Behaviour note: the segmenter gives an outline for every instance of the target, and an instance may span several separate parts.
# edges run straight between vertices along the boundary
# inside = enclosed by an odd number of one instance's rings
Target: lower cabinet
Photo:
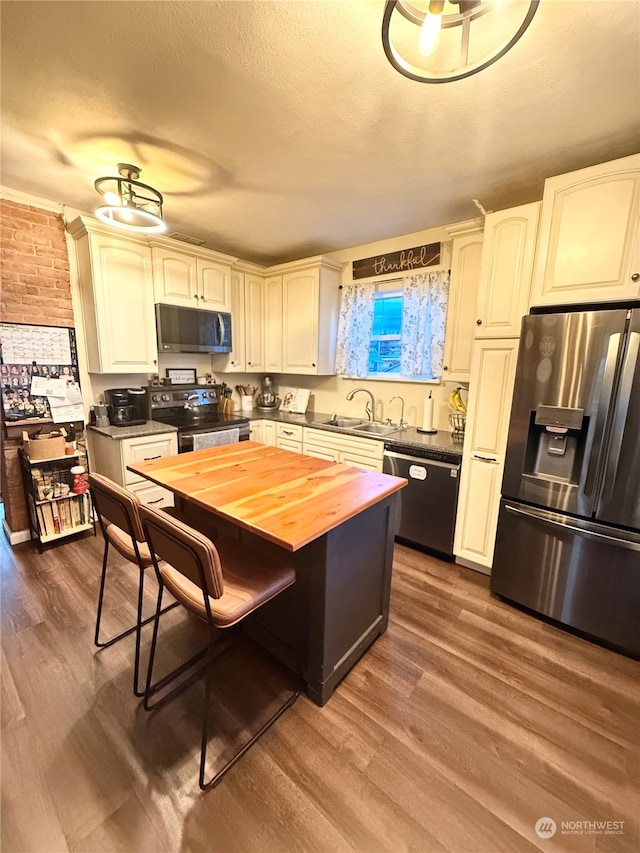
[[[476,340],[473,352],[468,407],[454,545],[454,554],[459,562],[489,572],[492,565],[503,471],[519,341],[515,339]]]
[[[136,494],[143,503],[158,507],[172,506],[174,502],[172,493],[127,470],[127,465],[136,462],[145,461],[178,453],[177,432],[148,435],[118,440],[89,428],[87,432],[91,470],[105,476]]]
[[[375,439],[353,436],[305,427],[303,442],[303,452],[309,455],[338,462],[371,471],[382,472],[382,466],[384,443]]]
[[[303,429],[302,425],[283,423],[276,423],[276,443],[277,447],[300,453],[303,453]]]

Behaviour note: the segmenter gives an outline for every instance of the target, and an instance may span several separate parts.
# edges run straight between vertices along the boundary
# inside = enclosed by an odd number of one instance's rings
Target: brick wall
[[[74,320],[70,286],[69,263],[62,215],[5,200],[0,200],[1,243],[0,248],[0,321],[5,322],[30,323],[51,325],[74,326]],[[1,483],[2,495],[5,505],[5,519],[11,531],[25,530],[28,526],[18,456],[19,439],[7,437],[6,428],[2,429],[2,460]]]

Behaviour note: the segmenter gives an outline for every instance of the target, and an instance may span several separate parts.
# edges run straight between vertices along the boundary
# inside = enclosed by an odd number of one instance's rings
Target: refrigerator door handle
[[[530,508],[525,509],[505,503],[504,507],[507,513],[532,518],[563,529],[569,530],[573,533],[600,541],[608,541],[613,542],[619,547],[625,548],[630,550],[640,552],[640,537],[636,540],[619,537],[600,533],[594,530],[587,529],[573,525],[567,522],[566,517],[547,511]]]
[[[620,332],[610,335],[607,349],[602,384],[596,408],[594,438],[590,453],[590,459],[583,489],[584,495],[592,495],[597,487],[596,477],[599,471],[602,448],[602,440],[605,428],[607,415],[610,404],[617,361],[621,338]]]
[[[640,333],[633,331],[629,335],[627,350],[624,358],[618,397],[618,404],[611,432],[612,438],[605,473],[605,487],[601,497],[611,497],[615,480],[615,473],[618,469],[625,425],[627,418],[631,393],[640,346]]]

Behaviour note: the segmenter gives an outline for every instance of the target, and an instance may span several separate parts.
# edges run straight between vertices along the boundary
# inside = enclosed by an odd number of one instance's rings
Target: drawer
[[[281,438],[298,442],[301,444],[303,440],[303,429],[302,425],[295,424],[277,423],[276,426],[276,435],[279,440]]]
[[[173,493],[155,484],[145,480],[141,480],[140,482],[127,486],[128,491],[134,492],[143,504],[160,508],[174,505],[174,497]]]
[[[344,434],[327,430],[320,430],[306,427],[304,432],[305,438],[305,444],[341,451],[367,458],[374,461],[382,462],[385,441],[378,439]],[[381,470],[381,467],[375,469]]]
[[[303,447],[302,442],[295,441],[287,438],[282,438],[278,437],[276,446],[281,449],[284,449],[298,453],[303,453]]]
[[[159,435],[128,439],[122,440],[122,458],[124,470],[125,485],[145,481],[141,477],[127,470],[127,465],[162,457],[177,454],[177,433],[167,433]]]

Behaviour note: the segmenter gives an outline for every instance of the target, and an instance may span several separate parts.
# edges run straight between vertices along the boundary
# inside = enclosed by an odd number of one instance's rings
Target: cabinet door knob
[[[197,301],[199,297],[198,294],[194,294],[194,297]]]
[[[638,281],[640,278],[640,273],[636,272],[637,273],[633,273],[631,276],[632,281]]]
[[[447,365],[443,365],[443,371],[448,371],[448,367]]]
[[[478,326],[482,325],[482,319],[477,319],[476,323],[477,323]]]

